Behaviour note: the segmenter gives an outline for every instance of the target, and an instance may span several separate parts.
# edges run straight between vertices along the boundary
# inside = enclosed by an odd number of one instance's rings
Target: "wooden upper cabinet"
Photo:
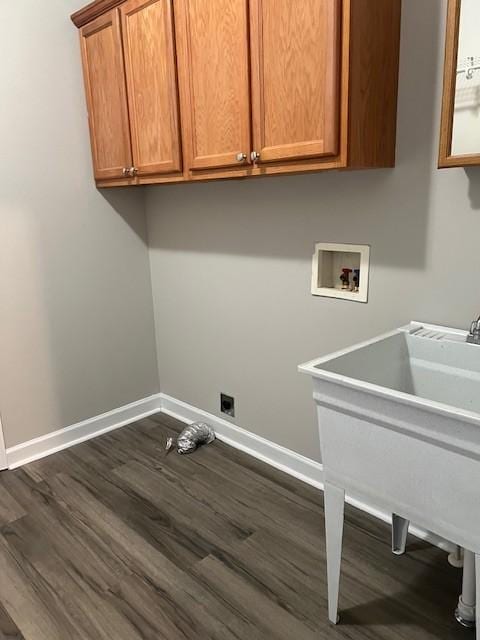
[[[182,105],[185,118],[185,133],[189,167],[194,170],[223,168],[244,163],[242,153],[247,158],[251,151],[249,65],[249,4],[248,0],[176,0],[178,52]]]
[[[118,10],[115,9],[98,18],[81,29],[80,35],[92,151],[95,179],[100,180],[119,178],[124,175],[124,169],[131,166],[132,162],[122,46],[120,24]]]
[[[401,0],[95,0],[72,16],[74,23],[80,28],[95,172],[98,186],[201,180],[338,169],[357,169],[395,166],[397,92],[400,42]],[[130,167],[136,177],[122,178],[123,167]],[[452,6],[461,0],[450,0]]]
[[[135,171],[138,176],[176,172],[182,169],[179,127],[179,119],[172,0],[129,0],[120,7],[121,14],[132,147]]]
[[[339,148],[339,131],[340,105],[339,101],[341,41],[340,34],[341,16],[341,0],[303,0],[297,2],[290,0],[251,0],[251,36],[254,150],[260,154],[259,162],[314,158],[337,155]]]

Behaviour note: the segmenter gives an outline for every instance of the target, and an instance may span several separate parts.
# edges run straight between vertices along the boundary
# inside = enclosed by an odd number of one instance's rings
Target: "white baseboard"
[[[1,415],[0,416],[0,471],[8,468],[8,464],[5,445],[4,438],[4,436],[2,424]]]
[[[126,405],[83,421],[9,448],[6,451],[8,468],[13,469],[64,449],[121,427],[159,412],[160,408],[160,400],[159,393]]]
[[[13,469],[139,420],[157,413],[161,411],[185,423],[200,421],[208,422],[214,429],[219,440],[252,456],[318,489],[323,490],[323,471],[322,464],[248,431],[226,420],[162,393],[148,397],[21,444],[6,449],[8,468]],[[426,531],[412,526],[409,531],[417,537],[449,551],[454,550],[454,545]],[[383,512],[368,505],[352,496],[346,496],[346,502],[386,522],[391,523],[391,514]]]
[[[307,483],[319,488],[323,488],[323,472],[321,464],[235,425],[224,419],[175,399],[161,392],[161,411],[185,423],[200,421],[209,423],[213,428],[218,439],[235,448],[243,451]]]
[[[228,421],[165,394],[161,393],[160,398],[161,411],[185,423],[200,421],[209,423],[215,431],[218,439],[235,448],[239,449],[300,480],[319,489],[323,490],[323,467],[321,463],[317,462],[235,425]],[[453,551],[455,546],[451,543],[427,531],[412,525],[409,530],[411,534],[449,552]],[[370,506],[352,496],[346,495],[346,502],[373,516],[391,524],[391,513],[387,513]]]

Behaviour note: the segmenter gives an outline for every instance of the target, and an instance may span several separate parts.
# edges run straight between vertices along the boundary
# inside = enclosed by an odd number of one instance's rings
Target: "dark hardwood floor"
[[[162,451],[166,436],[182,426],[167,416],[160,414],[11,472],[0,473],[0,639],[51,640],[309,640],[316,639],[385,640],[473,639],[473,632],[458,627],[452,616],[460,588],[461,572],[450,567],[443,552],[411,537],[408,555],[397,558],[390,553],[390,527],[347,506],[340,604],[341,624],[334,628],[327,619],[322,493],[217,441],[187,457]]]

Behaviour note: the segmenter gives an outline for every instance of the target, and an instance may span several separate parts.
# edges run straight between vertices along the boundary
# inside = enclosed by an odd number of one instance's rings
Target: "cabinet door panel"
[[[337,154],[339,143],[339,84],[341,0],[303,0],[296,2],[289,0],[251,0],[252,68],[253,118],[254,148],[260,155],[260,162],[320,157]]]
[[[131,166],[131,150],[121,36],[118,10],[113,10],[82,28],[80,32],[84,74],[95,179],[109,179],[122,177],[124,168]]]
[[[172,7],[172,0],[128,0],[121,8],[122,24],[133,157],[133,162],[139,175],[169,173],[181,170],[178,100]]]
[[[191,113],[189,138],[190,154],[190,169],[220,168],[238,164],[237,155],[241,153],[249,154],[251,146],[250,127],[249,53],[248,38],[248,0],[179,0],[176,6],[179,10],[179,19],[183,24],[180,62],[183,68],[181,81],[184,85],[185,107]]]

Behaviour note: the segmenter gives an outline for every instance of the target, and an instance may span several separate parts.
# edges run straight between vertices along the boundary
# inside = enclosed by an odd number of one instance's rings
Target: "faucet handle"
[[[470,331],[470,335],[473,336],[480,337],[480,316],[478,319],[473,321],[471,325]]]
[[[467,341],[468,343],[472,343],[478,345],[480,345],[480,316],[478,319],[473,321],[470,328],[470,332],[468,336],[467,337]]]

